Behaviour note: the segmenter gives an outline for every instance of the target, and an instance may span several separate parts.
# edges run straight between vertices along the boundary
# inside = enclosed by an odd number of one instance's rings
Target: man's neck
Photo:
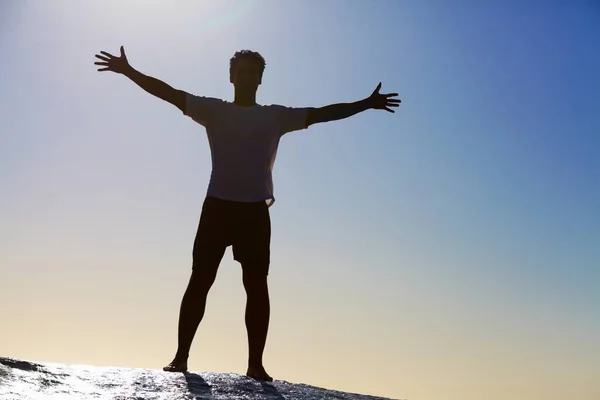
[[[237,93],[237,91],[234,95],[234,99],[233,103],[239,106],[248,107],[250,107],[256,105],[256,93]]]

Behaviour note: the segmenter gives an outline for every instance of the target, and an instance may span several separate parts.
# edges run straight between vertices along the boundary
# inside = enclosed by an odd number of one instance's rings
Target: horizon
[[[275,378],[343,391],[391,398],[465,400],[594,398],[600,396],[600,181],[600,51],[600,7],[592,2],[504,2],[492,5],[435,1],[328,2],[208,1],[173,5],[157,1],[77,3],[58,0],[50,4],[27,1],[0,3],[0,48],[7,59],[0,66],[0,180],[0,312],[0,356],[34,361],[158,369],[170,362],[176,349],[179,305],[191,271],[191,248],[210,174],[211,158],[205,130],[170,104],[152,97],[122,75],[96,71],[94,55],[103,50],[117,55],[122,44],[133,68],[190,93],[232,100],[234,90],[229,82],[229,60],[238,49],[258,50],[267,62],[257,102],[315,107],[367,98],[381,81],[381,93],[397,92],[402,102],[394,114],[372,109],[344,120],[315,125],[282,137],[273,173],[275,202],[270,210],[273,229],[270,272],[271,320],[264,358],[266,370]],[[241,269],[227,249],[190,353],[189,370],[244,373],[247,354]]]

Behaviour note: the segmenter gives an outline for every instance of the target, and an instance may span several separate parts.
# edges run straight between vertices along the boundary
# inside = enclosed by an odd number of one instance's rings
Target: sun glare
[[[101,18],[110,14],[112,20],[115,17],[131,26],[135,26],[136,31],[144,31],[156,29],[157,26],[162,27],[166,25],[191,27],[195,30],[218,29],[222,26],[238,20],[244,16],[255,4],[256,0],[199,0],[192,2],[168,2],[156,0],[129,0],[127,1],[114,1],[86,4],[86,9],[94,8],[93,14],[95,18]]]

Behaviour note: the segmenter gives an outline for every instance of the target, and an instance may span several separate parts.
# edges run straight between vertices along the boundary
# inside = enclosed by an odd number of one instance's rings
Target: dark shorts
[[[270,249],[271,227],[270,216],[268,206],[265,201],[257,202],[240,202],[224,200],[213,197],[207,196],[204,202],[193,249],[193,270],[206,269],[212,272],[216,273],[225,251],[228,246],[232,246],[234,259],[239,262],[246,273],[268,274],[270,262]]]

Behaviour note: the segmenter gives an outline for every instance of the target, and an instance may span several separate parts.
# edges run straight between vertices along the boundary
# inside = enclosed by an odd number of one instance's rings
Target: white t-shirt
[[[211,151],[212,169],[207,195],[226,200],[245,202],[266,201],[270,207],[274,202],[272,171],[280,138],[286,133],[306,128],[306,121],[309,108],[295,108],[278,105],[257,105],[249,107],[239,106],[233,103],[219,99],[187,94],[185,114],[204,127],[207,133]]]

